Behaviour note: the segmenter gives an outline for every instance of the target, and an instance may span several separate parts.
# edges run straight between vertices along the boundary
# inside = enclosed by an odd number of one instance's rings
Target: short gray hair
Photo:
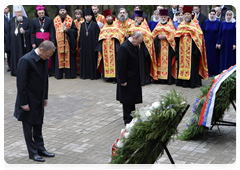
[[[125,10],[126,14],[127,12],[128,11],[124,8],[122,6],[119,10],[119,14],[121,10]]]
[[[143,37],[143,35],[141,31],[135,31],[132,35],[132,37],[136,37],[134,38],[139,39],[141,37]]]
[[[54,53],[56,48],[55,45],[54,46],[53,42],[47,40],[45,41],[44,41],[40,44],[38,48],[42,48],[42,49],[44,52],[50,50],[52,50]]]
[[[153,14],[158,13],[159,14],[160,13],[159,10],[155,10],[153,13]]]

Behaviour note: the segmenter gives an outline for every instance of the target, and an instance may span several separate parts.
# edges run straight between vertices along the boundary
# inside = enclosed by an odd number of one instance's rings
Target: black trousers
[[[123,104],[123,118],[125,125],[129,123],[130,123],[133,118],[130,114],[131,114],[131,112],[135,110],[135,104],[131,105],[127,104]]]
[[[10,56],[10,52],[6,52],[7,54],[7,60],[8,66],[10,69],[11,63]]]
[[[26,122],[22,121],[24,135],[28,151],[29,155],[29,157],[31,157],[37,154],[39,153],[37,152],[45,151],[44,143],[42,133],[42,124],[30,124]]]

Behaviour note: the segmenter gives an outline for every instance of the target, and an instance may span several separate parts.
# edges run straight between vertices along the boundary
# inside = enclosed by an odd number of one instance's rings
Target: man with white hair
[[[136,31],[127,40],[123,42],[118,51],[117,62],[117,75],[118,73],[117,92],[116,99],[122,104],[123,110],[123,117],[124,123],[125,125],[131,122],[132,119],[131,112],[135,110],[135,104],[142,103],[142,92],[140,76],[139,57],[139,45],[142,43],[143,39],[143,35],[140,31]]]
[[[178,86],[194,88],[202,86],[201,79],[209,79],[206,54],[205,41],[203,33],[197,19],[194,15],[192,16],[192,6],[184,6],[183,9],[184,16],[185,18],[177,28],[176,37],[176,59],[178,60],[177,67],[177,74],[174,75],[177,79],[176,85]]]
[[[140,57],[139,55],[140,70],[141,84],[142,86],[146,85],[151,84],[151,77],[156,80],[157,80],[157,76],[156,59],[155,53],[154,40],[152,36],[151,31],[146,20],[143,16],[143,11],[141,11],[137,10],[139,11],[134,11],[135,21],[135,22],[131,27],[129,30],[130,34],[132,34],[136,31],[138,31],[142,32],[144,38],[142,43],[140,45]]]
[[[117,20],[118,19],[115,23],[118,24],[118,27],[123,30],[125,34],[125,38],[128,38],[129,37],[129,33],[128,30],[134,22],[132,19],[128,18],[128,13],[125,8],[121,8],[120,7],[119,12],[117,16]]]
[[[175,45],[176,47],[175,39],[175,35],[176,33],[175,28],[173,24],[168,16],[168,9],[161,9],[160,12],[161,21],[158,23],[152,33],[153,37],[155,40],[155,47],[157,62],[157,66],[158,82],[163,83],[171,84],[175,83],[175,81],[172,75],[172,59],[174,62]]]
[[[13,5],[13,17],[9,22],[8,33],[7,38],[6,51],[10,52],[11,65],[10,67],[12,76],[16,76],[17,70],[17,65],[20,58],[25,54],[30,51],[31,51],[31,45],[30,36],[31,32],[30,27],[31,27],[31,23],[30,19],[28,19],[24,9],[22,5]]]

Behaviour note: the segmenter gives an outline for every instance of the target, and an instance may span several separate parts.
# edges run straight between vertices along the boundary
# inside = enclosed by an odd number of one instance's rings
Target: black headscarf
[[[45,7],[44,12],[45,10],[45,16],[49,17],[49,15],[46,9],[46,8],[43,4],[43,7]],[[39,17],[37,13],[37,9],[35,15],[37,19]]]
[[[67,7],[67,5],[59,5],[58,4],[56,13],[55,18],[58,14],[59,16],[59,10],[61,9],[65,9],[66,10],[68,15],[70,15],[69,11]]]
[[[84,9],[83,13],[83,17],[85,20],[85,16],[88,15],[92,15],[92,21],[97,22],[94,14],[91,8],[86,8],[88,9]]]

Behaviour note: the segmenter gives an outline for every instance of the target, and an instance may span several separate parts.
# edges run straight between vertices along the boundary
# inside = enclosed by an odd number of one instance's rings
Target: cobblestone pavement
[[[116,99],[116,85],[106,82],[102,79],[96,80],[83,80],[78,77],[74,79],[58,80],[53,77],[49,77],[49,101],[48,105],[45,109],[45,115],[43,127],[43,135],[46,149],[50,152],[55,153],[55,158],[46,158],[44,163],[39,163],[29,159],[22,128],[22,124],[13,117],[14,108],[16,96],[16,77],[11,76],[7,69],[6,60],[4,60],[4,77],[4,158],[6,163],[11,164],[104,164],[108,163],[110,152],[110,147],[119,136],[121,131],[124,127],[122,116],[122,106]],[[201,139],[186,141],[175,140],[169,143],[168,148],[176,164],[235,164],[236,158],[236,127],[224,126],[220,126],[220,133],[216,126],[213,130],[209,130],[205,139]],[[167,91],[174,89],[182,93],[184,97],[187,97],[188,102],[191,106],[178,127],[180,133],[186,128],[186,124],[192,112],[192,106],[196,98],[200,93],[200,89],[181,88],[174,85],[168,85],[152,84],[143,87],[143,103],[135,106],[141,107],[156,101]],[[236,122],[236,114],[233,108],[231,107],[225,114],[224,120]],[[165,153],[155,164],[171,164]],[[207,81],[203,80],[203,85],[209,84],[210,80]]]

